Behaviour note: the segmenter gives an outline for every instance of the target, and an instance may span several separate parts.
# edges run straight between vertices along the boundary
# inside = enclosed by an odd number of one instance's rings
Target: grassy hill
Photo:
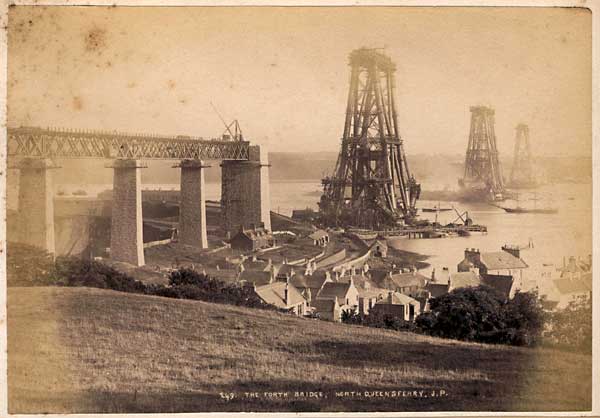
[[[463,343],[410,334],[296,318],[264,311],[192,301],[170,299],[83,288],[8,288],[8,373],[10,413],[169,412],[234,411],[334,411],[519,410],[585,410],[591,408],[591,356],[541,349],[524,349]],[[265,392],[288,392],[287,398],[268,396]],[[223,399],[220,393],[235,393],[232,401]],[[341,391],[359,392],[361,396],[349,394],[337,397]],[[310,397],[307,392],[321,392],[323,397]],[[246,398],[243,392],[256,392]]]

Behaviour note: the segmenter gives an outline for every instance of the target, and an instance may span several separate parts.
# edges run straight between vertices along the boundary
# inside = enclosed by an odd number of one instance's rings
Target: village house
[[[388,290],[378,287],[374,281],[365,275],[352,275],[350,276],[344,276],[339,279],[340,282],[348,282],[352,281],[358,292],[358,312],[362,314],[368,314],[370,310],[375,304],[379,300],[387,293]]]
[[[431,278],[431,282],[436,283],[443,284],[447,284],[449,281],[450,277],[450,273],[448,267],[444,267],[440,270],[436,270],[435,268],[432,269]]]
[[[592,281],[592,260],[590,255],[587,262],[580,260],[570,256],[568,264],[563,259],[563,266],[557,269],[560,273],[560,278],[553,280],[553,284],[558,294],[557,300],[556,309],[565,309],[571,302],[581,298],[591,298],[593,284]]]
[[[358,291],[351,279],[347,282],[326,282],[316,297],[317,300],[332,300],[337,299],[341,307],[342,311],[356,311],[358,307]]]
[[[338,298],[332,299],[326,299],[314,300],[312,306],[314,308],[314,312],[318,315],[320,319],[336,322],[341,322],[342,311],[337,299]]]
[[[371,253],[372,256],[376,257],[387,258],[388,246],[385,240],[380,239],[376,239],[371,245],[370,247]]]
[[[476,272],[480,275],[482,284],[495,288],[508,298],[512,298],[517,290],[521,288],[524,280],[522,271],[529,267],[520,257],[520,249],[517,247],[504,245],[500,252],[481,252],[477,249],[466,249],[464,259],[458,264],[457,268],[459,272],[467,272],[471,271]]]
[[[561,278],[554,280],[553,283],[559,295],[558,302],[555,309],[565,309],[571,302],[581,298],[591,298],[592,290],[592,272],[587,272],[580,276]]]
[[[312,245],[324,247],[325,246],[329,243],[329,236],[327,232],[323,230],[319,229],[310,234],[308,237],[312,242],[314,244]]]
[[[307,301],[310,306],[313,306],[313,303],[325,283],[332,282],[329,272],[321,271],[316,271],[309,275],[300,273],[293,274],[289,282],[300,291]]]
[[[379,287],[404,294],[408,294],[424,287],[429,282],[427,277],[415,271],[410,272],[396,273],[390,272],[377,283]]]
[[[271,247],[274,243],[272,234],[262,226],[258,227],[253,225],[248,229],[241,227],[240,229],[230,240],[231,249],[247,252],[254,251]]]
[[[419,301],[398,292],[389,291],[387,295],[377,302],[371,310],[372,313],[376,312],[385,314],[404,319],[406,321],[412,321],[419,315],[420,309],[420,305]]]
[[[278,281],[255,287],[255,293],[266,303],[276,306],[277,308],[286,310],[296,315],[301,316],[305,314],[307,310],[307,304],[305,299],[294,286],[286,282],[276,282]]]
[[[260,260],[255,257],[249,258],[243,256],[238,266],[238,274],[237,279],[241,282],[251,283],[257,285],[262,285],[271,283],[274,281],[277,274],[277,267],[269,260],[266,261]]]
[[[448,283],[438,283],[430,282],[428,283],[427,283],[424,289],[429,292],[431,298],[439,297],[443,295],[448,293],[449,286]]]

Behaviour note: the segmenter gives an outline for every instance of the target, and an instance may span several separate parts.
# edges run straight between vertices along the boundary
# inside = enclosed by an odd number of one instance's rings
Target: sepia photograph
[[[4,232],[1,252],[5,262],[5,390],[7,414],[204,413],[373,413],[506,412],[592,414],[594,405],[592,322],[594,193],[592,49],[597,9],[583,1],[576,7],[455,6],[438,7],[395,4],[361,5],[124,5],[10,4],[5,8],[6,114],[2,145]]]

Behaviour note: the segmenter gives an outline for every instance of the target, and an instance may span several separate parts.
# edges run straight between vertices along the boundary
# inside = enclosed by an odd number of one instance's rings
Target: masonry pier
[[[40,248],[52,254],[55,254],[55,241],[53,191],[52,169],[57,168],[50,159],[43,159],[25,158],[15,167],[20,170],[19,177],[19,213],[18,238],[19,242]]]
[[[128,263],[137,266],[141,266],[145,264],[143,248],[143,230],[141,184],[141,168],[145,168],[139,160],[129,159],[119,159],[114,161],[112,168],[114,169],[111,226],[111,242],[110,247],[111,259]]]
[[[248,227],[253,224],[257,226],[263,224],[265,229],[271,230],[270,213],[269,168],[267,152],[258,146],[249,146],[249,161],[229,160],[224,160],[221,165],[222,169],[222,190],[221,203],[224,229],[231,234],[242,226]]]
[[[206,192],[205,187],[204,168],[208,167],[200,160],[182,160],[181,163],[174,167],[181,167],[180,199],[178,239],[180,243],[204,249],[208,248],[207,235],[206,212],[205,196]]]

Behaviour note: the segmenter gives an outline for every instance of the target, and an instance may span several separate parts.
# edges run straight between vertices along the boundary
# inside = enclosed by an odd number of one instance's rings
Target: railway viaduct
[[[144,160],[173,160],[181,171],[179,243],[207,249],[204,175],[205,161],[221,161],[223,230],[232,231],[243,225],[264,223],[266,229],[270,229],[270,213],[268,159],[265,151],[247,141],[232,139],[209,140],[184,136],[167,136],[79,130],[20,127],[7,129],[8,160],[11,167],[19,170],[19,186],[18,241],[41,248],[51,253],[55,253],[53,188],[52,170],[58,168],[55,159],[104,159],[108,161],[107,168],[113,168],[113,191],[110,252],[112,259],[140,266],[144,265],[141,186],[141,170],[146,167]]]

